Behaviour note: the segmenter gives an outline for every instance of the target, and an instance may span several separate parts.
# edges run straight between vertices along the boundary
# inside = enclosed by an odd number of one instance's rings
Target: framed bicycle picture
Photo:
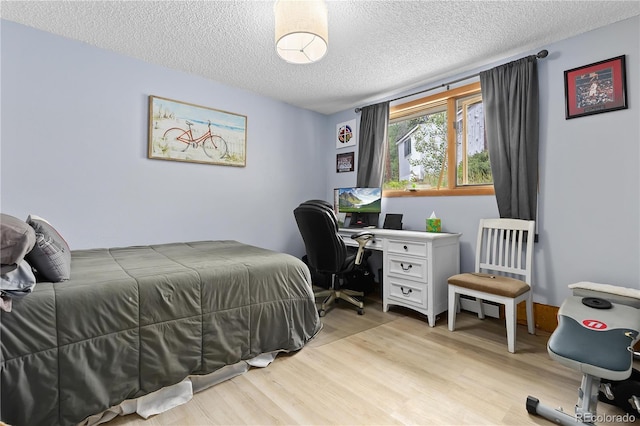
[[[166,160],[242,167],[246,166],[246,145],[247,117],[242,115],[156,96],[149,96],[149,117],[148,158]]]
[[[623,109],[627,109],[625,55],[568,70],[564,72],[566,115],[567,119]]]

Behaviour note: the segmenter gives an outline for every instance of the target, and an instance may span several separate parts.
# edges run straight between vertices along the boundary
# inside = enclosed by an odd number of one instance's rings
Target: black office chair
[[[322,200],[310,200],[301,204],[293,211],[297,224],[305,245],[309,265],[319,272],[331,275],[331,288],[315,293],[316,297],[326,297],[318,311],[320,316],[324,316],[327,308],[334,302],[340,299],[344,300],[358,307],[358,314],[364,314],[364,303],[352,296],[364,296],[365,293],[342,288],[344,275],[352,271],[362,263],[367,242],[375,236],[371,231],[363,231],[354,234],[350,237],[358,242],[358,250],[354,253],[349,252],[342,237],[338,232],[339,227],[335,213],[330,203]]]

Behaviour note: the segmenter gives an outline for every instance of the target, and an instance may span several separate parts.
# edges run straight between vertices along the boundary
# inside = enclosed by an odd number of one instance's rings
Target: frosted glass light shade
[[[326,54],[328,45],[328,35],[327,8],[324,0],[277,0],[274,6],[275,18],[275,38],[277,54],[285,61],[296,64],[306,64],[318,61]]]

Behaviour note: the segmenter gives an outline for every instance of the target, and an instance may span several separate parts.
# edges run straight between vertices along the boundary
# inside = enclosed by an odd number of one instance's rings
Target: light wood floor
[[[365,315],[360,316],[346,303],[341,302],[323,318],[324,328],[308,345],[297,353],[281,355],[268,368],[255,368],[244,374],[197,394],[188,403],[146,420],[134,415],[113,419],[108,426],[135,425],[428,425],[553,425],[538,416],[530,416],[524,407],[528,394],[537,397],[541,402],[554,408],[561,407],[572,415],[580,382],[580,374],[549,359],[545,346],[549,333],[539,332],[535,337],[527,334],[525,326],[518,326],[516,354],[507,353],[505,327],[498,319],[479,320],[469,313],[459,313],[456,332],[448,332],[445,311],[434,328],[429,327],[424,316],[403,308],[394,308],[383,314],[380,300],[374,296],[365,304]],[[621,410],[606,404],[598,403],[599,414],[624,414]]]

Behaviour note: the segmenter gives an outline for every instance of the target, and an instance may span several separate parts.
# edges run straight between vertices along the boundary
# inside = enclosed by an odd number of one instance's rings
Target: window
[[[478,95],[474,95],[457,100],[456,121],[456,148],[457,186],[480,185],[489,185],[493,183],[484,129],[484,116],[482,98]]]
[[[430,195],[478,195],[493,194],[493,183],[484,129],[484,114],[479,82],[402,104],[391,107],[388,131],[388,154],[385,167],[385,196]]]
[[[409,157],[411,155],[412,151],[412,142],[411,138],[405,138],[403,142],[404,148],[404,155],[405,157]]]

